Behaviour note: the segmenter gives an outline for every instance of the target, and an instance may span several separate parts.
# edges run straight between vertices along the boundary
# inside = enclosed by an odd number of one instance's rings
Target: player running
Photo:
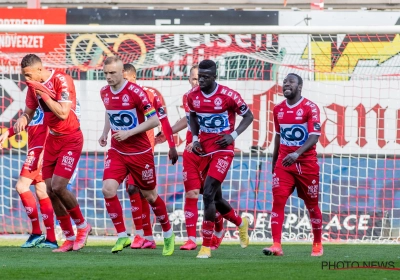
[[[139,187],[136,186],[132,176],[129,175],[126,183],[131,205],[132,218],[135,226],[136,234],[131,244],[132,249],[156,249],[156,244],[153,237],[152,228],[150,218],[150,209],[149,204],[142,194],[140,192]],[[167,136],[169,147],[169,158],[174,166],[178,158],[178,154],[175,145],[171,127],[163,105],[160,99],[160,94],[156,89],[148,87],[141,87],[147,93],[150,102],[156,110],[157,116],[161,122],[163,134]],[[132,83],[136,83],[136,68],[131,64],[124,64],[124,79],[125,79]],[[146,131],[147,136],[151,144],[153,152],[155,144],[154,129],[151,129]]]
[[[196,229],[198,218],[198,198],[200,191],[203,187],[206,173],[207,173],[206,166],[199,166],[198,163],[205,163],[202,158],[192,152],[192,134],[190,130],[189,119],[190,111],[187,102],[187,98],[190,91],[189,91],[183,95],[183,99],[182,101],[186,116],[178,121],[172,128],[174,134],[186,128],[188,128],[186,135],[186,145],[183,154],[183,176],[185,192],[185,202],[184,206],[185,218],[185,223],[188,239],[180,248],[180,250],[193,250],[197,249],[196,238]],[[218,211],[216,215],[214,234],[212,235],[211,248],[213,250],[217,249],[220,245],[226,232],[223,227],[223,218]],[[198,65],[194,65],[190,71],[189,82],[192,88],[198,86]],[[165,136],[161,134],[156,137],[156,142],[157,144],[165,142]]]
[[[234,224],[239,227],[239,234],[241,247],[246,248],[249,242],[248,229],[248,222],[247,218],[242,219],[232,208],[229,204],[222,196],[222,190],[221,185],[226,176],[234,156],[234,140],[253,122],[253,115],[246,104],[243,100],[240,94],[227,87],[216,83],[216,65],[214,61],[210,60],[203,60],[199,65],[198,80],[199,78],[199,86],[192,89],[188,96],[188,106],[190,110],[190,125],[193,137],[193,146],[192,151],[201,156],[206,163],[208,170],[204,185],[203,199],[204,205],[204,219],[202,227],[203,243],[197,258],[211,258],[211,241],[215,224],[216,210],[221,213],[223,217]],[[235,122],[236,114],[240,114],[243,118],[235,131]],[[204,165],[202,161],[199,166]]]
[[[83,137],[78,118],[75,112],[76,106],[76,93],[72,78],[67,74],[53,70],[51,71],[44,68],[40,58],[32,53],[24,57],[21,62],[21,69],[29,87],[26,99],[26,106],[23,115],[19,117],[14,127],[15,133],[21,133],[32,119],[36,109],[40,106],[44,113],[44,124],[49,127],[49,133],[46,141],[43,158],[42,176],[46,183],[47,191],[57,218],[66,237],[66,241],[59,248],[52,251],[56,252],[77,251],[84,247],[92,227],[85,221],[76,198],[67,188],[70,179],[75,169],[81,154],[83,146]],[[73,231],[70,216],[74,221],[77,227],[77,237]]]
[[[32,230],[28,240],[20,248],[31,248],[35,247],[57,249],[58,245],[56,239],[54,225],[54,213],[51,201],[46,191],[46,185],[42,177],[42,165],[43,151],[48,132],[47,126],[43,124],[44,114],[39,106],[35,111],[31,122],[26,126],[28,137],[28,147],[27,156],[22,168],[17,182],[15,186],[27,214],[31,221],[32,226]],[[46,228],[46,238],[42,233],[39,221],[39,217],[36,199],[30,189],[31,184],[35,186],[35,192],[38,199],[42,216],[43,222]],[[0,136],[0,150],[5,140],[15,135],[14,128],[12,127]]]
[[[271,223],[273,242],[271,247],[262,249],[265,255],[283,256],[283,251],[281,245],[281,240],[282,226],[284,219],[284,210],[287,199],[293,192],[296,186],[298,196],[303,199],[309,213],[313,230],[314,239],[311,256],[323,256],[323,249],[321,241],[322,221],[322,217],[320,209],[318,205],[319,185],[319,167],[317,159],[316,144],[321,133],[320,114],[318,106],[309,100],[301,96],[303,81],[301,77],[296,74],[291,73],[286,76],[283,82],[283,92],[286,100],[275,106],[273,112],[275,129],[276,135],[275,135],[273,156],[272,163],[273,183],[272,187],[273,197],[273,206],[271,216]]]
[[[118,234],[118,240],[110,252],[117,253],[132,244],[126,232],[121,204],[117,196],[117,189],[128,174],[132,175],[135,183],[149,203],[162,227],[164,239],[163,256],[173,255],[175,235],[172,230],[164,201],[158,195],[156,189],[156,181],[153,152],[148,138],[145,132],[159,125],[155,110],[149,101],[147,95],[141,87],[124,79],[123,74],[123,62],[117,57],[109,57],[105,60],[103,69],[108,85],[102,88],[100,94],[106,110],[105,117],[105,123],[102,136],[99,140],[101,146],[106,146],[109,129],[112,133],[111,145],[105,163],[103,179],[103,191],[106,207]]]

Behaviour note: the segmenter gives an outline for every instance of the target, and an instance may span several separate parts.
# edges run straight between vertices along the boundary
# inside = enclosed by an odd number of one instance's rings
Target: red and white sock
[[[123,214],[121,204],[116,194],[114,197],[109,198],[105,198],[105,202],[108,213],[111,219],[118,234],[122,233],[126,234],[126,230],[123,218]],[[120,235],[117,236],[121,237]]]
[[[57,219],[62,230],[67,240],[74,241],[76,237],[75,236],[72,225],[70,215],[65,215],[67,216],[57,216],[56,219]]]
[[[47,198],[39,200],[40,207],[40,211],[42,215],[43,222],[46,228],[46,239],[51,242],[55,242],[56,240],[55,231],[54,226],[55,228],[54,217],[54,212],[51,201],[49,197],[47,197]]]
[[[284,210],[287,198],[282,196],[274,196],[273,199],[273,206],[271,216],[271,228],[273,240],[274,243],[281,243],[282,225],[283,225],[284,217]]]
[[[202,233],[203,239],[202,246],[207,247],[211,247],[211,242],[215,223],[211,221],[203,221],[202,228]]]
[[[73,220],[77,228],[80,229],[84,228],[87,226],[87,222],[85,220],[83,216],[80,208],[78,204],[77,206],[71,209],[67,210],[67,211]]]
[[[309,206],[307,207],[309,212],[311,223],[313,231],[314,239],[314,243],[321,243],[322,227],[322,214],[318,205],[313,205],[315,206]]]
[[[236,211],[233,209],[232,208],[229,212],[221,216],[225,219],[229,221],[237,226],[241,226],[242,224],[242,219],[241,217],[237,215]]]
[[[150,204],[154,213],[155,214],[157,219],[160,223],[163,231],[163,234],[164,238],[168,238],[172,236],[172,231],[168,215],[164,201],[158,196],[156,200],[154,202]]]
[[[150,206],[147,200],[143,197],[142,199],[141,197],[142,216],[142,223],[144,235],[144,238],[148,240],[153,240],[152,226],[150,218],[151,213],[150,212]]]
[[[37,207],[36,200],[32,192],[28,191],[23,193],[19,194],[20,197],[23,205],[27,214],[31,221],[32,227],[32,234],[34,234],[41,235],[42,233],[40,226]]]
[[[196,242],[196,236],[197,236],[196,232],[198,217],[198,205],[197,207],[198,202],[198,198],[185,198],[185,202],[184,209],[185,217],[186,229],[189,240],[190,239],[194,242]]]
[[[140,194],[139,192],[129,196],[130,200],[132,217],[135,226],[136,232],[136,234],[142,237],[143,237],[143,233],[142,216],[142,204]]]

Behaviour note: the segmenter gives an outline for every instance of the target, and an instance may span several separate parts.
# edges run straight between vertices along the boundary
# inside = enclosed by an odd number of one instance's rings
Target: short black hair
[[[217,68],[216,67],[216,63],[212,60],[202,60],[199,64],[199,69],[209,69],[213,67]]]
[[[290,73],[286,76],[292,75],[296,77],[297,77],[298,83],[298,85],[303,85],[303,80],[298,74],[292,73]]]
[[[21,62],[21,67],[22,69],[28,67],[32,66],[37,63],[42,63],[41,59],[36,55],[34,54],[29,54],[24,56]]]
[[[127,63],[125,64],[124,65],[124,71],[129,72],[131,72],[136,73],[136,69],[132,64],[128,63]]]

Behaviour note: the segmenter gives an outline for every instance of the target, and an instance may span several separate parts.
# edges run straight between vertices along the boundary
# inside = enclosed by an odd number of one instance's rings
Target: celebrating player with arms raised
[[[22,60],[21,65],[22,73],[25,77],[30,88],[26,98],[26,107],[24,113],[17,121],[14,127],[15,134],[21,132],[33,118],[36,108],[41,107],[44,113],[44,124],[49,127],[49,134],[46,141],[43,158],[42,176],[46,183],[48,193],[57,218],[67,239],[60,248],[53,250],[53,252],[65,252],[73,250],[80,250],[84,246],[92,227],[85,221],[76,198],[67,188],[70,179],[75,169],[81,154],[83,146],[83,137],[75,110],[77,105],[75,88],[72,78],[67,74],[56,71],[50,71],[44,68],[39,57],[33,54],[28,54]],[[78,228],[77,237],[75,237],[70,219],[71,216]]]
[[[317,159],[316,144],[321,133],[320,114],[319,109],[316,104],[301,96],[303,81],[301,77],[292,73],[287,75],[283,82],[283,91],[286,100],[275,106],[273,113],[276,135],[275,135],[272,165],[273,179],[273,184],[272,188],[273,196],[273,205],[271,217],[271,224],[273,240],[273,245],[263,250],[264,254],[279,256],[283,255],[281,244],[282,225],[284,220],[284,210],[287,199],[292,193],[296,186],[298,196],[303,199],[309,213],[313,230],[314,240],[311,256],[323,256],[323,248],[321,243],[322,217],[320,209],[318,205],[319,185],[319,167]]]
[[[203,60],[199,65],[198,80],[199,78],[199,87],[195,87],[189,94],[188,99],[188,105],[191,111],[190,116],[190,125],[193,137],[193,152],[202,156],[202,160],[206,161],[208,169],[207,176],[205,180],[203,196],[204,208],[204,219],[202,227],[203,241],[202,247],[196,258],[207,258],[211,257],[211,251],[210,249],[216,215],[216,210],[221,213],[223,217],[234,224],[239,227],[239,234],[241,246],[245,249],[248,245],[249,240],[248,231],[248,220],[239,217],[226,200],[222,198],[222,191],[221,184],[225,178],[232,162],[234,155],[234,140],[253,122],[253,116],[247,105],[243,100],[240,94],[227,87],[220,85],[215,82],[216,76],[216,65],[214,61],[210,60]],[[235,124],[236,114],[240,114],[243,118],[239,125],[235,131]]]
[[[136,231],[136,235],[131,245],[132,249],[156,249],[156,244],[152,235],[152,228],[150,218],[150,208],[148,202],[139,191],[139,187],[135,186],[135,182],[130,174],[126,182],[131,204],[132,216]],[[168,141],[168,142],[170,148],[169,157],[174,165],[178,159],[178,154],[176,149],[170,124],[163,105],[160,98],[160,94],[155,88],[141,87],[147,94],[150,102],[155,109],[162,126],[162,130]],[[136,68],[131,64],[124,64],[124,78],[130,82],[136,83]],[[155,140],[154,133],[154,128],[146,131],[147,136],[151,144],[153,151],[154,151]]]
[[[107,143],[108,132],[111,128],[112,134],[111,145],[105,163],[103,179],[103,191],[106,207],[118,234],[118,239],[111,251],[116,253],[131,245],[124,223],[122,208],[117,195],[117,189],[127,175],[131,174],[136,185],[150,204],[163,229],[164,243],[163,255],[172,255],[174,248],[174,242],[175,236],[172,230],[164,201],[158,195],[156,189],[156,178],[153,151],[145,131],[155,128],[159,123],[155,110],[149,101],[147,95],[140,86],[125,80],[123,76],[123,62],[117,57],[109,57],[105,60],[103,69],[108,85],[102,88],[100,94],[106,110],[104,130],[99,142],[104,147]]]

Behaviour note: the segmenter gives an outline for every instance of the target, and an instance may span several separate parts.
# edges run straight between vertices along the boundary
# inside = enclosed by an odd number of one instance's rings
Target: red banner
[[[38,34],[8,33],[2,33],[0,36],[0,52],[7,53],[48,53],[61,46],[60,45],[65,43],[65,34],[44,34],[36,33]],[[30,25],[59,24],[66,24],[66,9],[34,9],[16,8],[10,9],[4,8],[0,8],[0,25],[7,25],[21,24]]]

